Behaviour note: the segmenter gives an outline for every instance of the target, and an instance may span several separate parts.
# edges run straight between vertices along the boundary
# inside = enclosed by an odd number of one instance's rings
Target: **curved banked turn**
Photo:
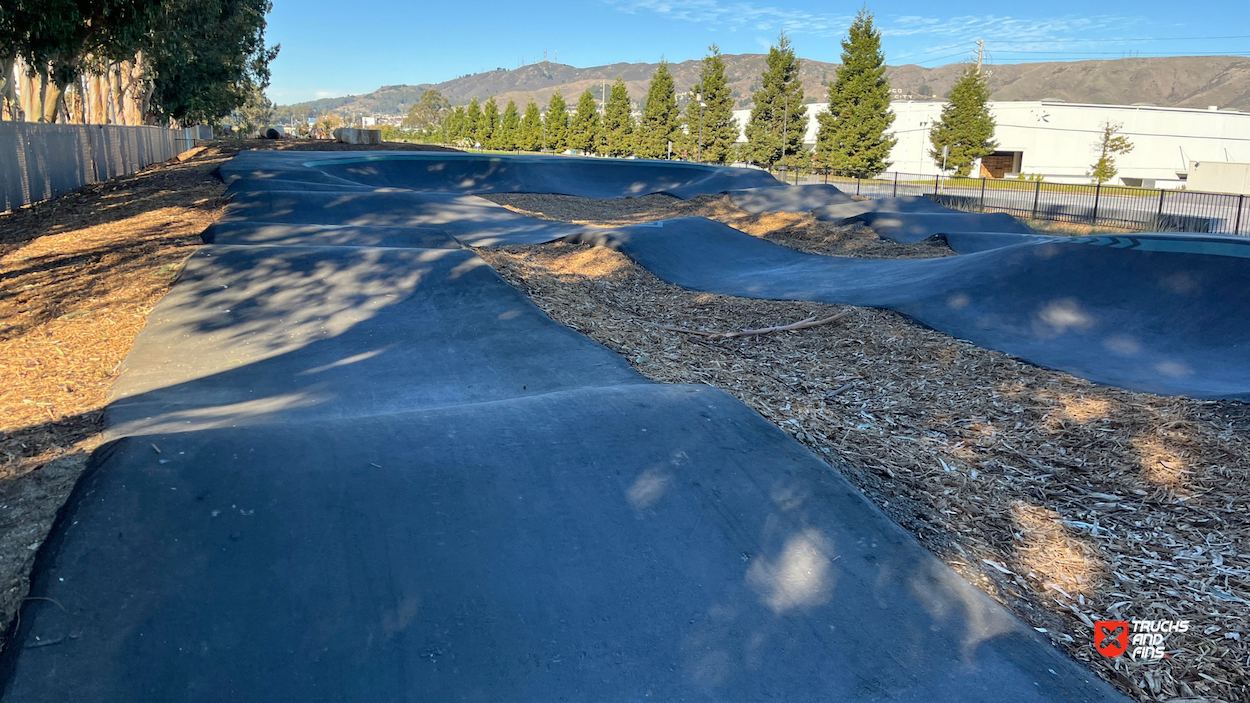
[[[549,319],[459,242],[475,239],[470,208],[461,200],[406,196],[351,207],[269,199],[259,221],[241,217],[256,202],[243,197],[208,245],[197,253],[136,342],[107,415],[112,442],[96,452],[37,559],[31,594],[3,660],[6,701],[221,701],[461,700],[535,702],[557,700],[886,701],[1118,701],[1124,698],[951,571],[812,453],[728,394],[707,387],[650,383],[612,352]],[[485,240],[506,240],[509,220],[530,240],[540,229],[526,222],[484,216]],[[612,235],[644,259],[650,250],[633,228]]]

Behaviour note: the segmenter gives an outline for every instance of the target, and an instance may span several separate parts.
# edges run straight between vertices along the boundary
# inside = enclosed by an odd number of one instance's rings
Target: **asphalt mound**
[[[843,222],[858,221],[870,226],[880,237],[901,243],[914,243],[950,232],[972,232],[1034,234],[1033,230],[1011,215],[999,213],[929,212],[901,213],[873,211],[854,216]]]
[[[42,556],[34,591],[44,600],[27,603],[19,636],[27,645],[11,663],[6,701],[252,700],[256,701],[431,700],[688,700],[1063,701],[1114,701],[1123,699],[942,564],[802,446],[727,393],[709,388],[648,383],[333,422],[262,425],[126,439],[98,452]]]
[[[377,188],[399,188],[433,192],[464,193],[547,193],[599,198],[636,197],[651,194],[666,194],[685,199],[698,195],[782,185],[765,170],[726,168],[686,162],[551,156],[505,156],[465,153],[429,152],[394,153],[342,152],[320,154],[246,151],[221,168],[221,176],[229,183],[238,178],[265,179],[295,179],[329,183],[346,183]]]
[[[20,622],[0,660],[5,701],[66,701],[623,700],[1119,701],[1120,695],[943,565],[826,464],[733,397],[710,388],[651,384],[613,352],[552,321],[471,251],[450,244],[519,242],[585,236],[594,229],[533,220],[457,192],[497,178],[502,193],[532,177],[594,193],[714,192],[758,185],[759,171],[595,160],[500,158],[388,159],[275,153],[242,156],[221,169],[224,177],[318,183],[355,179],[341,191],[256,189],[237,192],[212,240],[191,259],[128,355],[105,418],[112,441],[97,451],[39,554]],[[970,282],[982,258],[1042,249],[1012,246],[945,260],[952,269],[915,269],[916,260],[836,275],[842,260],[799,254],[695,218],[604,233],[655,272],[777,297],[833,293],[819,275],[861,279],[859,293],[904,305],[928,283],[949,309],[1002,305],[1007,277]],[[1199,297],[1215,292],[1216,269],[1172,281]],[[362,192],[356,185],[397,188],[400,182],[444,193]],[[1072,251],[1129,253],[1111,246],[1078,245]],[[1192,256],[1142,248],[1143,257]]]
[[[691,289],[742,297],[816,301],[894,309],[953,336],[1097,382],[1135,390],[1204,398],[1250,399],[1250,332],[1242,320],[1228,318],[1229,309],[1249,309],[1250,241],[1160,235],[1035,241],[986,249],[977,253],[931,259],[877,260],[812,255],[774,244],[705,218],[683,218],[654,224],[591,232],[573,238],[618,248],[661,279]]]
[[[206,244],[276,246],[343,246],[399,248],[461,248],[461,244],[442,229],[434,227],[327,225],[299,225],[250,221],[219,222],[209,226],[200,236]]]
[[[767,212],[805,212],[833,204],[857,202],[834,186],[825,184],[808,184],[785,187],[767,187],[730,191],[729,195],[733,203],[744,210],[753,214],[759,214]]]
[[[525,396],[575,388],[644,382],[620,356],[547,318],[472,251],[461,249],[288,248],[261,246],[209,246],[192,256],[178,283],[151,313],[152,323],[139,336],[115,385],[106,414],[110,436],[185,431],[225,425],[287,422],[380,414]]]
[[[530,218],[479,197],[447,193],[333,191],[271,190],[239,192],[232,199],[219,223],[228,225],[264,223],[269,224],[437,229],[469,246],[543,243],[586,231],[586,226]]]
[[[854,200],[823,205],[816,208],[813,211],[818,220],[835,222],[845,222],[864,214],[869,213],[952,213],[959,212],[938,204],[929,198],[921,196],[904,196],[898,197],[864,200]]]

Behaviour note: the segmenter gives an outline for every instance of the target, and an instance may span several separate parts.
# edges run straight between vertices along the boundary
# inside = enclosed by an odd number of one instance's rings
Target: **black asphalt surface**
[[[349,189],[310,199],[283,190],[242,192],[148,321],[126,363],[107,414],[110,442],[97,451],[37,557],[31,595],[1,661],[5,701],[763,701],[1123,701],[1123,697],[942,564],[824,462],[730,395],[707,387],[650,383],[613,352],[551,321],[458,241],[507,241],[510,222],[524,241],[553,225],[504,217],[485,201],[456,194],[372,193]],[[732,240],[701,220],[609,231],[610,240],[665,276],[703,276],[712,268],[659,259],[698,246],[734,285],[779,287],[745,267],[780,265],[773,275],[814,291],[810,259],[783,261],[756,239]],[[455,155],[439,183],[439,157],[426,157],[410,186],[449,189],[499,176],[510,189],[530,178],[574,184],[582,159],[478,159]],[[744,170],[623,163],[616,183],[608,163],[585,178],[588,193],[741,190]],[[222,173],[322,184],[373,168],[370,185],[399,186],[398,167],[382,158],[347,163],[334,155],[245,154]],[[957,262],[1049,246],[1028,243],[942,260]],[[1110,246],[1065,245],[1073,251],[1112,251]]]
[[[1250,336],[1241,321],[1228,318],[1231,310],[1250,311],[1250,240],[1173,235],[1067,238],[971,233],[953,235],[957,250],[985,246],[987,239],[1028,236],[1026,242],[991,247],[955,257],[884,260],[813,255],[777,245],[701,217],[666,220],[659,226],[637,226],[591,232],[576,239],[617,248],[662,279],[687,288],[721,294],[766,299],[806,300],[894,309],[955,337],[1101,383],[1152,393],[1250,400]]]

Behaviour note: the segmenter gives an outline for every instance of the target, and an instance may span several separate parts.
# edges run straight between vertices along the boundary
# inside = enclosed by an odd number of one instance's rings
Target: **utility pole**
[[[978,76],[980,75],[984,54],[984,39],[978,40],[977,63],[976,68]]]

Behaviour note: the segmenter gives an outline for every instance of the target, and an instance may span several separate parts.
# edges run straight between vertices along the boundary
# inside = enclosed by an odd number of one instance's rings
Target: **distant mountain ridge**
[[[1060,99],[1070,102],[1105,104],[1151,104],[1161,106],[1250,110],[1250,57],[1196,56],[992,65],[986,67],[994,100]],[[344,113],[401,114],[428,88],[437,89],[455,105],[495,95],[501,106],[511,98],[521,106],[532,98],[542,105],[559,89],[571,105],[587,87],[596,93],[621,75],[634,101],[642,101],[657,63],[622,63],[584,68],[544,61],[511,70],[498,70],[465,76],[436,84],[384,86],[369,94],[319,99],[287,106],[311,109],[315,114],[328,109]],[[887,69],[892,88],[900,90],[900,97],[926,98],[925,90],[937,100],[947,92],[966,64],[950,64],[933,68],[911,65],[893,66]],[[766,63],[764,54],[724,55],[729,83],[738,108],[751,108],[751,97]],[[800,73],[808,102],[825,102],[826,84],[834,79],[839,65],[804,59]],[[678,92],[686,92],[698,79],[700,60],[670,64]]]

